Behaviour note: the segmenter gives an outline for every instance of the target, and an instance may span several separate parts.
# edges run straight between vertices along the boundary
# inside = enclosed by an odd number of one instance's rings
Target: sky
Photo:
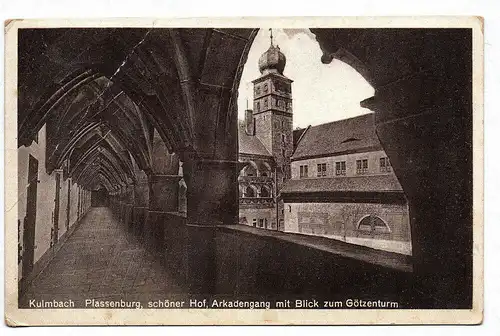
[[[280,49],[285,55],[287,60],[284,75],[293,80],[292,86],[293,108],[293,120],[294,128],[312,126],[325,123],[372,112],[359,106],[361,101],[374,95],[374,91],[370,84],[355,70],[348,65],[335,59],[329,64],[320,63],[322,53],[314,35],[308,29],[273,29],[273,43],[279,45]],[[269,28],[261,28],[254,41],[249,53],[247,62],[244,68],[239,89],[238,106],[239,118],[243,120],[248,98],[248,106],[252,107],[253,93],[253,86],[251,81],[259,77],[258,62],[259,57],[269,48],[270,42]]]

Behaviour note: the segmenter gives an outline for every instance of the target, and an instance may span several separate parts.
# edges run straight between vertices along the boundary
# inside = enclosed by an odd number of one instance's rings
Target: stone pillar
[[[464,99],[467,95],[463,92],[449,89],[449,83],[432,74],[420,73],[397,82],[388,84],[377,91],[375,97],[364,104],[377,111],[376,118],[376,131],[408,199],[411,228],[414,268],[416,284],[423,304],[427,306],[446,306],[450,308],[466,307],[470,304],[472,295],[472,187],[471,178],[472,166],[471,111],[466,111],[471,105],[449,106],[449,101]],[[406,99],[418,91],[429,99],[427,103],[432,102],[432,106],[423,106],[422,102]]]
[[[408,289],[408,301],[427,308],[471,308],[472,302],[472,119],[473,112],[472,87],[472,30],[455,30],[411,29],[391,30],[311,29],[323,52],[322,62],[328,63],[335,57],[350,64],[370,82],[375,90],[375,96],[362,102],[362,106],[375,112],[377,134],[408,199],[412,239],[414,273]]]
[[[119,194],[119,220],[122,225],[124,223],[125,215],[125,195],[126,191],[125,189],[125,185],[120,185]]]
[[[238,185],[237,180],[242,163],[235,161],[213,160],[201,159],[185,161],[183,167],[185,181],[187,185],[187,255],[186,276],[189,287],[190,293],[214,293],[216,289],[216,249],[215,236],[217,226],[238,224]]]
[[[152,174],[148,176],[149,190],[149,202],[144,231],[147,243],[158,251],[163,251],[165,246],[164,242],[165,240],[165,229],[167,214],[178,211],[178,182],[182,177],[178,175],[158,175]]]
[[[124,218],[124,223],[128,230],[132,231],[133,219],[134,196],[135,183],[132,183],[125,186],[125,191]]]
[[[133,232],[140,236],[143,234],[147,215],[147,212],[149,208],[149,186],[147,174],[143,173],[144,174],[137,174],[137,181],[134,185],[134,193],[133,216]]]

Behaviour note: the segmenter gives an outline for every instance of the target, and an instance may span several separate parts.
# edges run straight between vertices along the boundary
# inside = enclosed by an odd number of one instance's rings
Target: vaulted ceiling
[[[153,148],[158,142],[153,135],[159,135],[166,156],[172,153],[182,155],[208,156],[223,159],[237,149],[222,145],[227,139],[236,137],[236,102],[239,80],[249,50],[257,29],[157,29],[101,28],[97,29],[24,29],[19,32],[18,65],[18,146],[29,146],[42,126],[47,124],[46,168],[48,172],[60,168],[88,188],[105,187],[109,189],[134,181],[134,166],[148,173],[155,169],[153,155],[158,156],[158,150]]]

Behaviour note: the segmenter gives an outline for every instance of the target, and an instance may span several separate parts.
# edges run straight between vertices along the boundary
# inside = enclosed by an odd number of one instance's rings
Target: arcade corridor
[[[412,260],[379,252],[369,255],[359,247],[365,258],[325,248],[321,238],[297,239],[289,233],[242,229],[238,224],[239,213],[238,176],[245,163],[238,161],[238,87],[257,29],[185,28],[19,29],[18,43],[17,148],[17,200],[5,206],[17,214],[5,220],[17,229],[17,280],[23,297],[55,299],[66,295],[132,298],[177,293],[212,295],[306,295],[358,297],[362,294],[399,301],[404,307],[469,308],[472,303],[472,36],[470,30],[394,29],[310,29],[324,55],[310,62],[329,64],[336,59],[351,65],[374,87],[375,95],[360,104],[375,112],[376,134],[408,199],[412,245]],[[92,193],[102,189],[110,208],[92,208]],[[385,265],[377,260],[404,259],[397,265]]]
[[[149,251],[141,242],[139,237],[131,233],[113,217],[109,208],[97,207],[90,210],[50,263],[32,283],[27,289],[24,297],[21,301],[22,306],[29,306],[29,300],[61,301],[71,299],[77,302],[83,302],[89,298],[104,300],[110,300],[142,301],[183,292],[183,290],[167,272],[163,264],[162,256]]]

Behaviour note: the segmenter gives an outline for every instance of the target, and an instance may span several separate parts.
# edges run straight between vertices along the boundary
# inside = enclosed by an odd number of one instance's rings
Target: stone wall
[[[347,203],[285,203],[285,231],[289,232],[320,236],[339,239],[373,247],[380,249],[409,254],[411,250],[410,230],[408,209],[406,204]],[[359,225],[361,220],[368,215],[377,216],[387,224],[388,230],[367,230]],[[403,242],[406,244],[391,244],[391,241]]]
[[[28,168],[30,155],[38,161],[38,180],[32,182],[37,184],[36,207],[36,216],[34,232],[34,251],[33,268],[30,274],[22,274],[23,263],[28,261],[23,257],[18,265],[18,274],[21,281],[28,281],[36,275],[50,259],[56,247],[64,240],[67,233],[85,214],[90,207],[90,191],[84,190],[69,178],[64,179],[62,172],[55,170],[49,175],[46,170],[46,129],[44,125],[38,133],[38,142],[33,141],[30,146],[21,146],[18,150],[18,173],[17,177],[18,193],[17,205],[18,217],[18,232],[19,242],[23,256],[27,248],[24,244],[24,226],[27,215]],[[60,175],[59,194],[59,213],[55,214],[56,206],[56,174]],[[58,216],[58,229],[55,233],[55,220]],[[70,205],[68,209],[68,186],[70,194],[69,201]]]

